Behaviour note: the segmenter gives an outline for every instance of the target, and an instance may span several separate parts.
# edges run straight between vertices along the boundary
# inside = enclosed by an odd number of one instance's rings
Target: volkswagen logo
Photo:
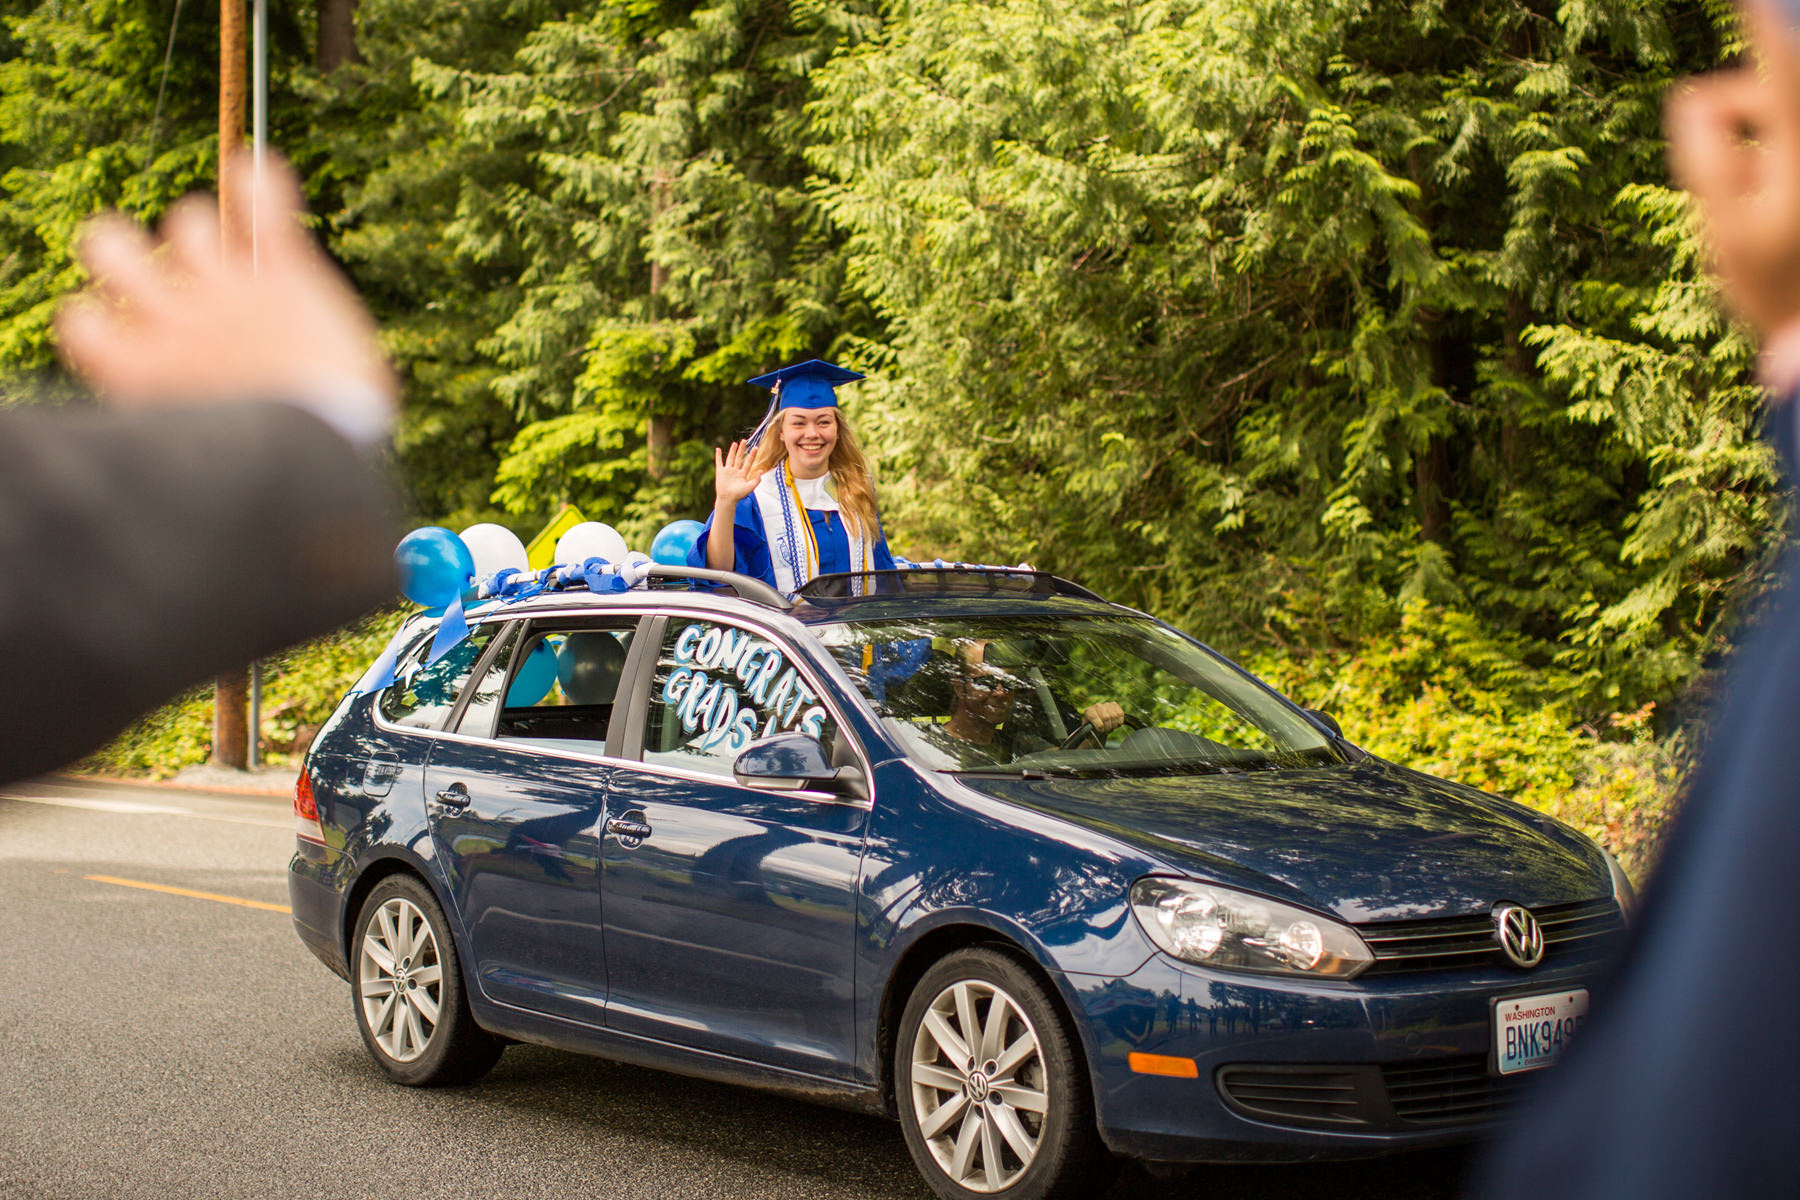
[[[1540,925],[1532,913],[1524,907],[1504,902],[1494,908],[1495,937],[1506,957],[1515,965],[1522,968],[1532,968],[1542,960],[1545,948],[1544,938]]]

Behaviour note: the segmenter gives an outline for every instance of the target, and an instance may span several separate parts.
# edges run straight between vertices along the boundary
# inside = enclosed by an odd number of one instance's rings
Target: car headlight
[[[1602,847],[1601,850],[1610,875],[1613,896],[1627,922],[1632,919],[1637,901],[1634,888],[1628,876],[1612,854]]]
[[[1352,978],[1374,961],[1373,955],[1352,928],[1306,910],[1216,885],[1168,878],[1150,877],[1138,880],[1131,889],[1131,904],[1138,921],[1159,948],[1182,961],[1218,968],[1317,977]]]

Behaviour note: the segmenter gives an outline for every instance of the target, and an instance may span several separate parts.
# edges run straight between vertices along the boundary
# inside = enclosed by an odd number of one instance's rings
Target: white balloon
[[[598,522],[584,522],[571,528],[562,535],[556,546],[555,559],[559,565],[580,564],[590,558],[600,558],[615,564],[624,562],[629,552],[624,537],[609,525]]]
[[[522,541],[510,530],[494,523],[479,523],[463,530],[460,536],[469,549],[474,561],[474,576],[477,581],[484,580],[503,569],[528,570],[528,554]]]

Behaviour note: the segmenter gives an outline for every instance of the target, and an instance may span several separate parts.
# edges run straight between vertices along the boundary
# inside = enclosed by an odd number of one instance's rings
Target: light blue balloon
[[[691,519],[672,521],[656,535],[651,548],[651,557],[657,563],[665,565],[686,565],[690,551],[705,531],[703,523]]]
[[[411,601],[429,609],[449,605],[472,583],[474,564],[469,549],[454,532],[442,527],[428,526],[412,531],[401,540],[395,551],[395,561],[402,593]]]
[[[505,698],[505,708],[533,707],[546,696],[558,677],[558,656],[546,641],[540,640],[533,648],[515,676]]]

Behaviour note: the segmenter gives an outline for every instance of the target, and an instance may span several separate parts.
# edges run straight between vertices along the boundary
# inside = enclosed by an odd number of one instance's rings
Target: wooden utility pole
[[[249,215],[237,201],[233,177],[237,171],[249,168],[241,156],[245,118],[246,74],[246,12],[244,0],[221,0],[220,31],[219,165],[218,176],[222,244],[227,256],[241,253],[248,244]],[[213,762],[242,770],[248,762],[248,670],[239,669],[216,677],[213,743]]]
[[[653,399],[648,413],[647,432],[647,472],[652,479],[661,480],[666,476],[673,453],[674,440],[671,417],[665,412],[659,412]],[[666,167],[659,167],[651,181],[651,217],[652,229],[670,205],[671,180]],[[663,317],[661,295],[667,285],[668,268],[652,257],[650,270],[651,319],[659,323]]]

